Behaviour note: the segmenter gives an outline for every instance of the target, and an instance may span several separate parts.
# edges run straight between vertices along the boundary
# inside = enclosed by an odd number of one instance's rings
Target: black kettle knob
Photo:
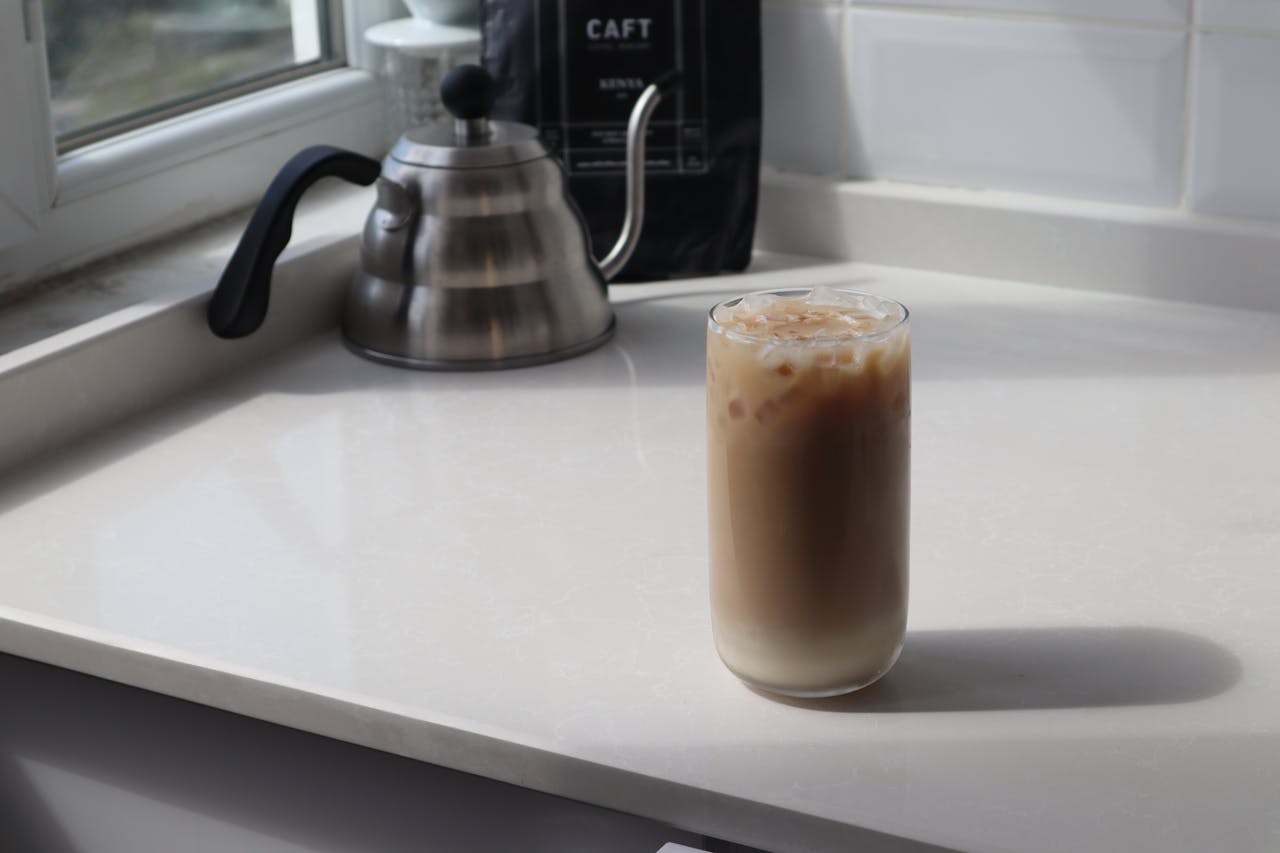
[[[442,81],[440,90],[442,103],[457,120],[473,120],[487,117],[496,99],[496,88],[493,78],[484,68],[473,64],[464,64],[456,67],[449,72]]]

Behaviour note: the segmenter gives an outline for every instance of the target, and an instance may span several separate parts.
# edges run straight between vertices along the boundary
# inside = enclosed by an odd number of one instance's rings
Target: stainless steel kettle
[[[626,140],[626,216],[619,240],[599,264],[591,256],[587,228],[567,189],[563,169],[543,145],[534,126],[487,119],[494,100],[494,82],[485,70],[474,65],[455,68],[442,83],[441,96],[454,121],[407,130],[381,164],[360,154],[326,146],[311,147],[294,156],[271,183],[222,275],[207,310],[210,329],[225,339],[245,336],[259,327],[266,315],[272,266],[289,241],[293,212],[302,193],[319,178],[333,175],[364,186],[376,182],[377,200],[363,227],[360,267],[347,293],[342,324],[347,346],[362,356],[399,366],[430,369],[494,369],[554,361],[588,351],[610,338],[616,324],[607,297],[607,283],[625,264],[636,246],[644,218],[644,136],[654,108],[679,83],[676,73],[665,75],[644,90],[631,111]]]

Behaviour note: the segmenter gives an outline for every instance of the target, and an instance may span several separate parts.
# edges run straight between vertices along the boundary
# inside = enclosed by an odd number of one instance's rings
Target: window
[[[242,0],[233,4],[197,0],[43,0],[43,18],[54,130],[59,149],[64,151],[189,109],[192,104],[218,100],[244,89],[262,88],[290,77],[341,63],[342,45],[335,43],[331,18],[337,10],[322,0]]]
[[[328,143],[375,155],[381,154],[381,103],[361,35],[372,24],[404,13],[397,0],[44,0],[0,2],[0,228],[0,291],[252,203],[288,155],[309,144]]]

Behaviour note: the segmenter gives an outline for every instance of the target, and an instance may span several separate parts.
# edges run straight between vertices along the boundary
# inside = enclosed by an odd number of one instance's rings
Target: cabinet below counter
[[[0,653],[0,682],[6,689],[0,715],[0,839],[4,850],[25,853],[301,853],[447,851],[470,853],[605,851],[612,853],[656,853],[670,843],[695,851],[747,853],[751,851],[639,818],[365,748]]]
[[[704,836],[773,851],[961,849],[1273,850],[1280,840],[1280,594],[1274,571],[1280,544],[1280,315],[853,264],[829,264],[731,277],[611,288],[619,331],[602,349],[563,363],[492,373],[447,374],[394,370],[350,355],[331,329],[210,380],[112,428],[10,471],[0,483],[0,651],[206,706],[156,717],[158,748],[178,749],[180,719],[217,709],[301,731],[280,733],[300,766],[327,773],[305,747],[310,733],[468,775],[459,787],[507,784],[631,816],[693,847]],[[817,284],[847,285],[897,298],[911,309],[914,359],[911,604],[907,646],[892,673],[870,689],[838,700],[782,702],[747,690],[722,667],[711,644],[706,582],[703,356],[706,309],[730,292]],[[46,736],[47,755],[2,756],[33,781],[25,791],[93,782]],[[99,346],[91,340],[40,358],[73,379]],[[168,763],[153,790],[197,783]],[[21,404],[22,382],[0,382],[0,409]],[[350,779],[316,784],[316,803],[338,798]],[[12,658],[2,666],[37,680],[55,677]],[[262,834],[289,824],[260,813]],[[378,755],[408,775],[417,765]]]

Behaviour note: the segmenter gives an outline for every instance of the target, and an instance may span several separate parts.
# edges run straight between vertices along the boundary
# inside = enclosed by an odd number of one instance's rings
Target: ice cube
[[[814,304],[853,309],[858,313],[880,320],[884,319],[894,313],[892,303],[880,297],[868,294],[840,289],[828,286],[817,286],[811,291],[810,300]]]
[[[750,293],[742,297],[735,309],[735,313],[739,316],[746,316],[766,313],[778,299],[775,295],[768,293]]]
[[[819,285],[812,289],[807,299],[811,304],[829,306],[855,308],[861,308],[863,301],[862,295],[840,290],[829,286]]]

